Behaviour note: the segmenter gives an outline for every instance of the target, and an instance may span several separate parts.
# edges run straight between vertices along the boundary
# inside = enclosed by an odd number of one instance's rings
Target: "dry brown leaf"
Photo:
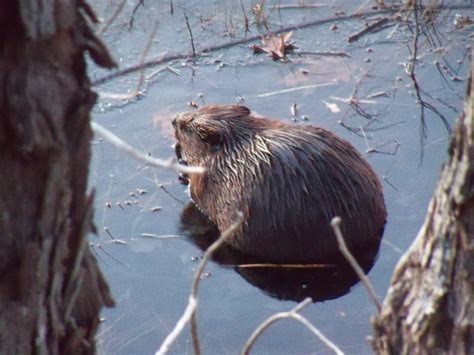
[[[262,53],[267,53],[271,56],[273,60],[280,60],[285,58],[287,53],[291,52],[295,47],[291,42],[289,42],[293,32],[287,32],[289,33],[278,35],[272,35],[266,36],[262,38],[262,45],[253,45],[249,47],[253,50],[255,54]]]

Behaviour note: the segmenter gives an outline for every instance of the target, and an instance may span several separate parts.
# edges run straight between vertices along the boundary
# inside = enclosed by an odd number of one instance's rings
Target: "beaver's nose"
[[[172,125],[175,130],[176,128],[177,122],[177,118],[175,117],[172,121]]]

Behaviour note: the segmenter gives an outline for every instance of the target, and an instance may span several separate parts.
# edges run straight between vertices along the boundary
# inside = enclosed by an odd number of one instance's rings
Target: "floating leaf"
[[[288,53],[292,51],[296,47],[289,41],[293,33],[294,32],[287,32],[289,33],[278,35],[271,35],[263,37],[261,45],[253,45],[249,47],[253,50],[255,54],[263,53],[267,53],[271,56],[273,60],[277,60],[284,59]]]

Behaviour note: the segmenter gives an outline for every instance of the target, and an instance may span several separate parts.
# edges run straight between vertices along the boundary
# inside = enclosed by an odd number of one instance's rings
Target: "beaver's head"
[[[251,127],[253,121],[250,117],[250,110],[244,106],[232,105],[213,105],[202,108],[196,111],[178,114],[172,122],[175,132],[175,136],[177,143],[175,147],[177,156],[183,162],[195,166],[204,166],[208,160],[224,149],[230,149],[236,142],[244,140],[254,131],[254,127]]]

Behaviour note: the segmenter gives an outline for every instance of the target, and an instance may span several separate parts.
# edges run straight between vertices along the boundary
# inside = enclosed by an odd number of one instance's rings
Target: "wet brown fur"
[[[232,224],[237,210],[244,212],[245,224],[228,240],[232,246],[247,253],[275,262],[312,262],[329,258],[339,250],[330,225],[331,219],[335,216],[342,217],[344,236],[350,248],[355,251],[379,242],[386,220],[386,214],[381,185],[376,175],[368,164],[349,143],[326,130],[314,126],[289,124],[274,120],[252,116],[246,107],[224,105],[203,107],[197,111],[179,114],[173,122],[177,143],[177,152],[189,165],[206,167],[206,174],[189,176],[191,198],[204,214],[222,231]]]

